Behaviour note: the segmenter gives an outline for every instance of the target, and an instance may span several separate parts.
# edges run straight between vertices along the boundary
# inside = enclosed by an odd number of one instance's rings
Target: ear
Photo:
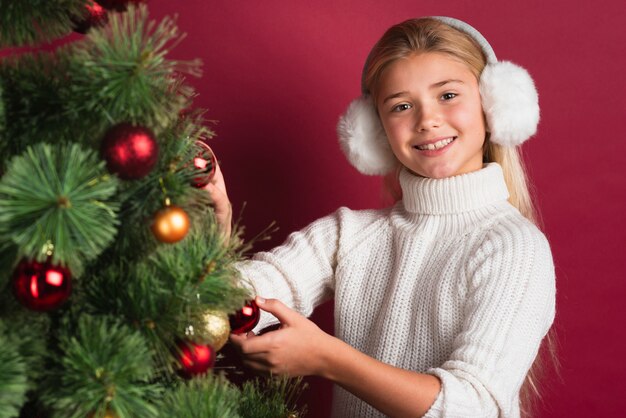
[[[385,133],[370,96],[362,96],[351,103],[344,115],[340,117],[337,129],[340,146],[350,163],[360,172],[367,175],[383,175],[392,171],[397,166],[397,161],[390,147]]]
[[[496,63],[488,64],[481,75],[480,82],[480,91],[483,107],[487,120],[488,130],[491,134],[489,139],[495,143],[506,146],[514,146],[519,145],[536,133],[539,117],[538,95],[533,80],[527,71],[521,67],[507,61],[501,61]]]

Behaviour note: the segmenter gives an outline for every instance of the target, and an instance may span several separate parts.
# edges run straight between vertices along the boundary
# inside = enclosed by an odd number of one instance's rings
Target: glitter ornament
[[[215,351],[210,345],[198,344],[188,341],[182,341],[182,340],[177,343],[177,357],[181,367],[179,370],[179,374],[186,378],[191,378],[198,375],[205,374],[208,370],[212,368],[215,362]]]
[[[159,148],[154,135],[148,128],[133,125],[129,123],[121,123],[109,129],[105,135],[102,142],[101,151],[103,157],[107,164],[107,169],[111,172],[117,174],[121,179],[128,180],[133,180],[141,178],[148,174],[154,167],[158,159],[158,152]]]
[[[203,140],[199,140],[194,143],[199,150],[193,160],[194,167],[198,170],[199,174],[198,176],[192,179],[192,184],[198,188],[204,188],[213,178],[216,171],[216,159],[215,155],[209,146]]]
[[[17,300],[28,309],[36,311],[48,311],[56,309],[62,305],[69,298],[71,291],[71,274],[68,268],[54,265],[48,262],[42,263],[34,261],[23,260],[14,271],[12,279],[13,292]]]
[[[76,18],[72,19],[75,25],[73,30],[78,33],[85,34],[90,28],[104,25],[108,20],[108,15],[105,9],[98,3],[94,1],[92,1],[85,5],[86,15],[80,18]]]
[[[166,205],[166,207],[156,213],[151,228],[154,235],[160,242],[167,243],[174,243],[183,239],[189,230],[190,226],[190,220],[186,212],[180,207],[173,205]]]
[[[222,349],[228,340],[230,332],[229,318],[227,314],[221,311],[209,310],[203,315],[204,325],[206,331],[207,339],[206,343],[210,344],[214,348],[216,352]]]
[[[249,332],[258,324],[260,317],[260,312],[259,308],[254,300],[250,300],[238,311],[234,314],[229,316],[231,332],[235,334],[240,334]]]

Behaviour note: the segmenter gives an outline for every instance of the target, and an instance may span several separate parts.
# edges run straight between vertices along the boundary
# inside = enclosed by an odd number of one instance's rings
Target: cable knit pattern
[[[404,170],[400,176],[404,199],[393,207],[382,210],[354,211],[344,208],[316,221],[301,231],[291,234],[283,245],[269,252],[258,253],[251,260],[238,264],[238,268],[259,296],[279,299],[306,316],[311,314],[315,306],[335,296],[335,335],[365,354],[396,367],[437,376],[442,381],[442,389],[425,417],[519,417],[519,388],[555,315],[555,278],[550,248],[543,234],[507,202],[508,194],[500,165],[491,163],[478,171],[445,179],[428,179],[415,176]],[[339,418],[367,418],[385,415],[341,388],[334,386],[333,416]],[[256,331],[277,322],[270,314],[263,313]]]

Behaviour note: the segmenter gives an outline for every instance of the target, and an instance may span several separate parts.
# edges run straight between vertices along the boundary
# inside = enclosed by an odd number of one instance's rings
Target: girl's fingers
[[[215,212],[215,216],[221,231],[225,237],[230,237],[232,226],[232,207],[227,194],[223,175],[219,164],[216,164],[216,171],[214,176],[210,183],[205,187],[211,198]]]
[[[247,356],[255,354],[261,354],[268,353],[271,347],[269,338],[266,335],[262,336],[256,336],[251,338],[247,338],[244,336],[240,336],[231,334],[230,339],[233,343],[238,351],[244,355]]]
[[[217,215],[221,213],[226,213],[230,211],[231,207],[230,203],[226,194],[215,185],[210,183],[204,188],[208,191],[211,198]]]
[[[288,326],[299,319],[302,316],[300,314],[288,307],[278,299],[267,299],[257,296],[255,300],[259,308],[272,314],[278,319],[283,326]]]
[[[225,185],[225,181],[219,164],[216,164],[216,169],[215,173],[211,182],[213,184],[227,196],[226,186]]]

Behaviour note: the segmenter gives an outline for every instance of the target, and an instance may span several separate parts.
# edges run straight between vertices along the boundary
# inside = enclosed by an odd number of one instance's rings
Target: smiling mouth
[[[424,151],[425,150],[437,150],[443,148],[451,143],[458,138],[454,136],[444,139],[440,140],[434,143],[415,146],[413,147],[416,149]]]

